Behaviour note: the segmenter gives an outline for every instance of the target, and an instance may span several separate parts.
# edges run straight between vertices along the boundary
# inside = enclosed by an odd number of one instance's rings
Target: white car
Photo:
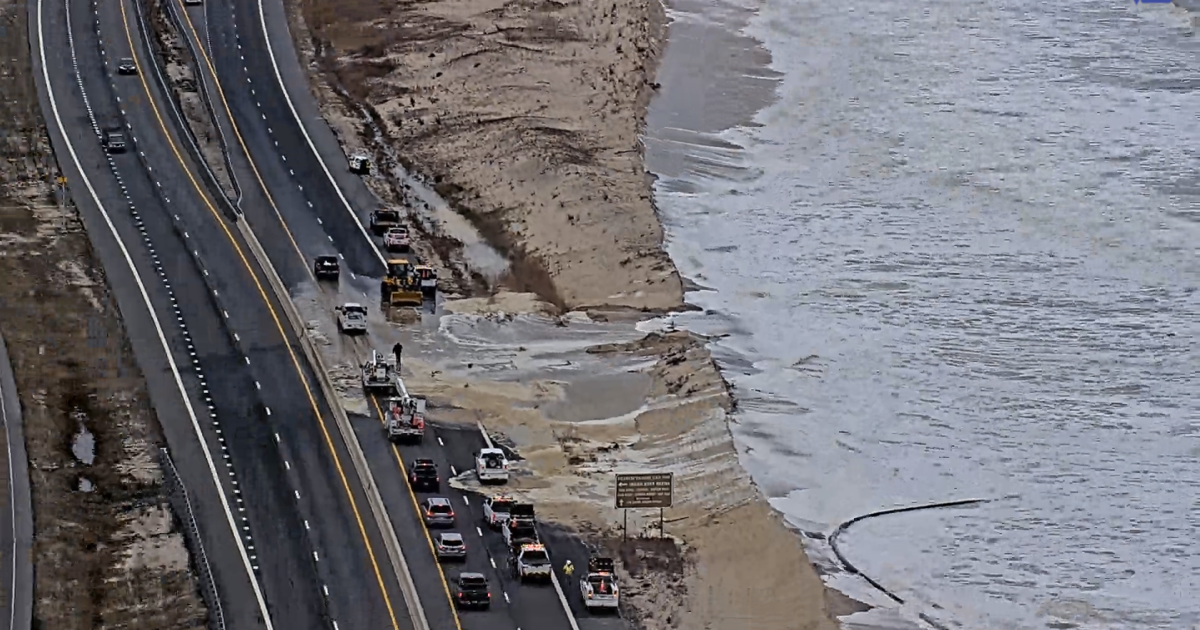
[[[361,304],[349,302],[335,308],[338,330],[344,334],[367,333],[367,308]]]
[[[484,448],[477,453],[475,459],[475,470],[477,478],[481,484],[494,483],[505,484],[509,479],[509,464],[502,450],[495,448]]]
[[[550,580],[553,574],[551,561],[545,546],[537,543],[520,545],[514,552],[510,560],[510,564],[513,577],[522,582],[529,580]]]
[[[500,529],[510,516],[510,510],[515,501],[511,496],[503,495],[486,498],[483,504],[483,512],[485,523],[492,529]]]
[[[370,157],[365,153],[356,153],[349,157],[349,170],[353,173],[363,175],[370,174],[372,166]]]

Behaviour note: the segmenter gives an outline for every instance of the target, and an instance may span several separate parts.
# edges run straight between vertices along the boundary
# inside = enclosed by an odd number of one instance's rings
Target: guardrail
[[[181,523],[185,538],[192,553],[190,554],[204,599],[208,604],[210,630],[227,630],[223,611],[200,534],[198,523],[191,505],[187,490],[166,448],[160,448],[160,463],[164,474],[163,487],[177,517]]]

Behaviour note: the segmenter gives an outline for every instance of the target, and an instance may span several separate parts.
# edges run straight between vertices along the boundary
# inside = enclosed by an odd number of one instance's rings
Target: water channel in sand
[[[703,333],[728,333],[713,349],[740,394],[741,413],[734,432],[744,466],[798,529],[827,533],[852,516],[895,505],[978,497],[998,499],[982,507],[887,517],[850,528],[840,545],[857,566],[909,602],[896,618],[928,614],[946,625],[970,628],[1186,628],[1200,622],[1200,528],[1195,501],[1200,494],[1200,352],[1200,251],[1200,53],[1193,16],[1178,6],[1102,0],[1051,3],[935,0],[927,3],[790,0],[766,3],[689,0],[671,4],[674,23],[648,125],[647,152],[672,256],[685,276],[708,288],[689,298],[708,311],[674,318]],[[831,574],[828,582],[877,603],[858,577]],[[810,540],[810,555],[827,571],[836,569],[823,542]]]

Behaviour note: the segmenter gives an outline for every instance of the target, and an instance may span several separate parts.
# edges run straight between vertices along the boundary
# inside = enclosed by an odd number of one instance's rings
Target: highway
[[[245,214],[257,232],[269,235],[268,255],[276,268],[296,269],[288,288],[294,291],[312,283],[297,272],[317,255],[338,252],[351,274],[343,274],[342,283],[373,297],[382,258],[378,247],[361,227],[377,201],[358,177],[349,173],[338,142],[320,116],[294,52],[281,3],[208,0],[203,5],[186,7],[174,0],[184,32],[194,48],[237,176]],[[431,629],[603,630],[625,627],[618,617],[587,617],[576,594],[561,591],[560,586],[520,585],[506,571],[507,555],[500,534],[482,528],[481,501],[443,484],[442,494],[452,500],[461,517],[457,530],[466,536],[470,549],[465,566],[441,566],[434,560],[432,543],[417,511],[418,496],[408,489],[406,465],[417,456],[436,460],[444,479],[473,467],[473,452],[485,444],[481,433],[437,426],[425,445],[394,447],[384,439],[381,412],[376,404],[377,417],[351,416],[351,421],[405,553]],[[464,569],[483,572],[493,583],[494,606],[490,610],[455,613],[445,581]],[[585,563],[586,550],[570,537],[560,537],[551,543],[551,550]],[[328,308],[338,299],[334,289],[323,289]],[[576,622],[568,601],[585,617]],[[366,357],[370,347],[358,347],[359,359]]]
[[[237,548],[250,568],[244,589],[225,571],[215,570],[227,621],[245,619],[233,627],[253,627],[261,611],[245,614],[245,600],[258,600],[259,584],[269,612],[269,626],[284,628],[326,628],[336,621],[352,627],[398,628],[408,618],[393,573],[387,569],[379,532],[360,514],[367,502],[358,482],[342,468],[347,446],[328,425],[329,407],[314,389],[315,377],[299,357],[296,340],[288,336],[279,322],[280,305],[263,289],[262,272],[244,254],[246,248],[196,180],[196,168],[178,148],[181,144],[156,108],[152,85],[142,76],[114,76],[115,59],[133,55],[142,68],[149,67],[147,51],[131,16],[131,3],[105,3],[97,21],[94,6],[76,0],[70,6],[70,31],[63,5],[58,33],[77,54],[46,61],[70,62],[64,78],[77,66],[80,91],[64,85],[63,94],[75,92],[79,99],[62,98],[63,106],[75,105],[72,128],[93,117],[103,125],[125,119],[134,150],[114,157],[109,167],[120,191],[143,209],[134,223],[134,233],[143,233],[151,268],[161,263],[164,290],[175,289],[168,299],[190,332],[185,348],[208,380],[197,382],[210,396],[219,425],[211,423],[203,433],[207,446],[227,464],[219,479],[226,494],[236,497],[238,544],[216,545],[207,553],[215,566],[233,564],[223,557]],[[95,129],[84,129],[76,145],[95,147]],[[174,457],[186,470],[190,458]],[[92,176],[102,177],[101,169],[93,167]],[[221,522],[201,516],[206,525]]]
[[[0,419],[4,426],[7,468],[5,472],[7,489],[0,506],[4,516],[0,518],[0,612],[0,624],[7,624],[8,630],[24,630],[31,627],[32,619],[33,567],[30,556],[33,538],[33,523],[28,464],[23,431],[21,408],[7,348],[0,334]]]
[[[219,410],[210,395],[218,384],[207,382],[205,370],[234,350],[223,340],[228,339],[194,262],[165,252],[172,251],[170,240],[155,247],[150,240],[158,225],[145,222],[141,214],[156,203],[152,197],[143,195],[134,203],[135,190],[128,187],[116,162],[100,147],[98,125],[84,89],[82,59],[93,76],[103,76],[95,52],[81,58],[77,55],[66,1],[30,0],[27,5],[38,95],[58,161],[68,181],[72,197],[116,297],[170,451],[179,462],[178,471],[189,492],[197,518],[210,525],[200,532],[200,541],[208,551],[209,565],[222,595],[224,619],[240,628],[264,627],[265,610],[248,553],[238,533],[242,525],[235,513],[239,495],[230,491],[231,481],[221,462],[222,445],[214,429],[230,410],[224,399]],[[126,175],[135,175],[139,168],[122,159]],[[88,5],[84,5],[80,16],[88,24]]]

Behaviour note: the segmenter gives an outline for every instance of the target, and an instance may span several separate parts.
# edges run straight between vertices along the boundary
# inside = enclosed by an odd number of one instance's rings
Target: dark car
[[[487,579],[482,573],[466,572],[461,574],[453,581],[452,586],[456,607],[463,608],[481,608],[486,609],[490,607],[491,597]]]
[[[409,467],[409,483],[413,490],[417,492],[437,492],[440,488],[440,478],[437,471],[436,465],[432,459],[420,458],[413,461]]]
[[[118,63],[117,69],[119,74],[124,75],[136,75],[138,71],[136,63],[133,58],[121,58]]]
[[[336,256],[328,255],[316,256],[313,269],[314,275],[317,279],[325,279],[338,280],[340,273],[340,266]]]
[[[120,130],[107,130],[102,136],[102,144],[107,152],[111,154],[126,152],[126,143],[124,135]]]

